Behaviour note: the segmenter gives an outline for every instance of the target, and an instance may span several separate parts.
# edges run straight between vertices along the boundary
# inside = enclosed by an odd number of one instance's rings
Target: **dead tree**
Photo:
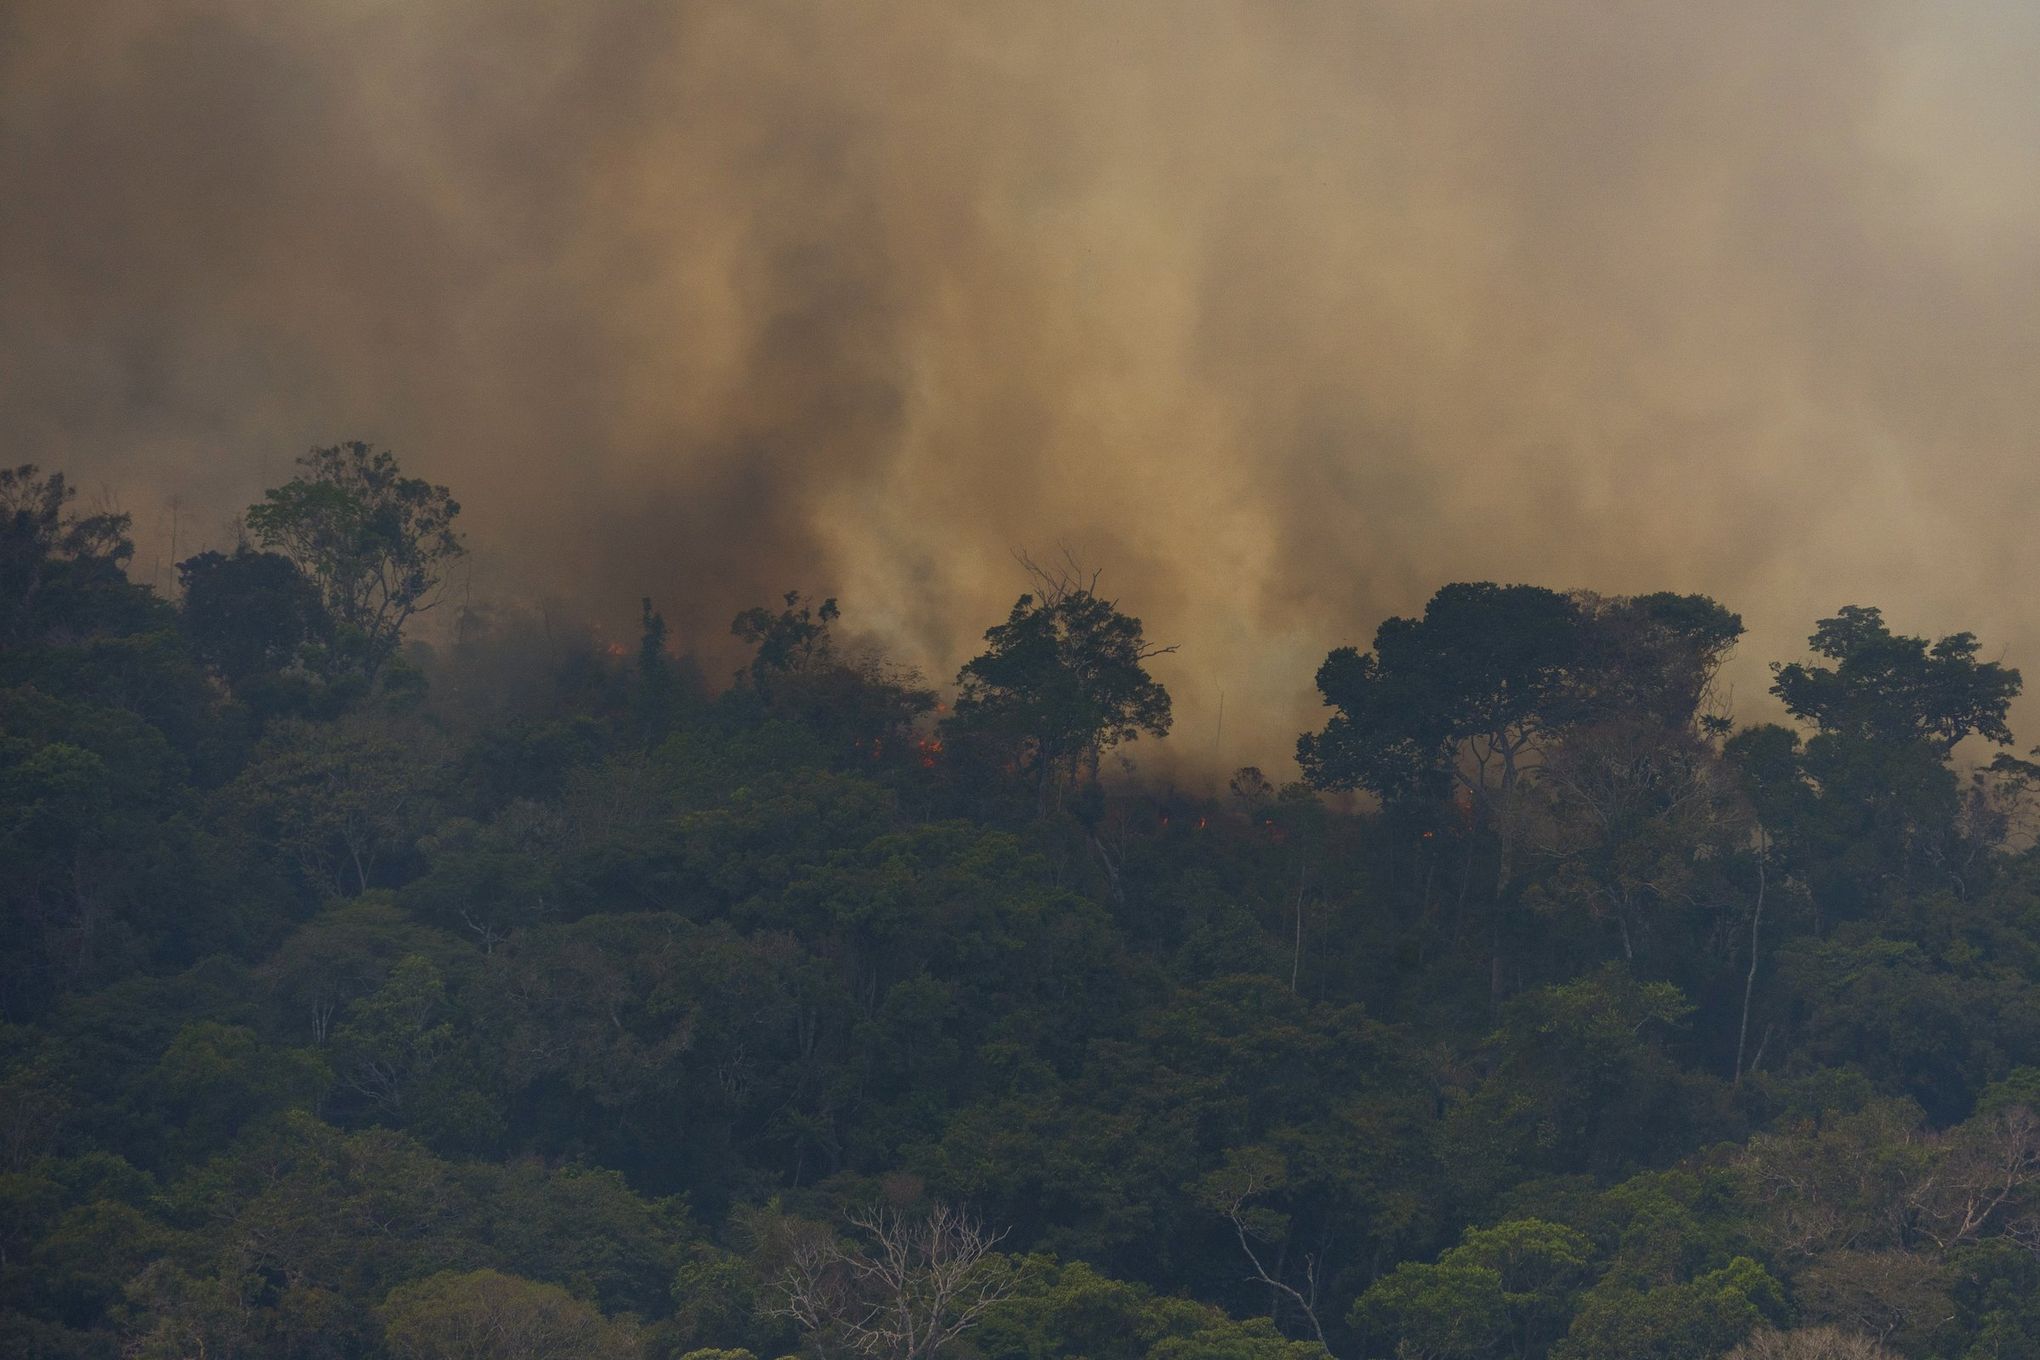
[[[962,1210],[939,1204],[914,1216],[887,1207],[847,1216],[862,1241],[848,1243],[820,1225],[804,1225],[789,1244],[787,1264],[775,1282],[778,1301],[771,1315],[790,1318],[826,1348],[875,1360],[932,1360],[1012,1291],[1013,1275],[995,1249],[1005,1233],[992,1231]]]

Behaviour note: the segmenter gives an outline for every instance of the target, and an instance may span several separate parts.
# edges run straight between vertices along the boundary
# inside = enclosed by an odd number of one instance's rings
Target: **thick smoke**
[[[1814,618],[1845,602],[1877,603],[1909,631],[1970,629],[2040,667],[2040,617],[2022,587],[2035,577],[2040,263],[2040,11],[2027,3],[1267,4],[640,3],[636,0],[30,0],[0,16],[0,408],[8,459],[63,467],[138,513],[145,572],[207,540],[311,443],[371,437],[458,493],[478,549],[474,592],[561,601],[621,630],[650,593],[686,641],[719,637],[735,609],[796,585],[843,596],[848,617],[941,678],[1023,586],[1011,552],[1069,545],[1166,641],[1180,758],[1279,767],[1311,704],[1315,661],[1456,578],[1710,592],[1754,625],[1736,681],[1744,716],[1764,713],[1762,659],[1793,655]]]

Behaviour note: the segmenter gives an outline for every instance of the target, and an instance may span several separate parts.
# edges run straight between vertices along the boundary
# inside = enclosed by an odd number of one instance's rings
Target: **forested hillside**
[[[1842,1356],[2040,1358],[2040,865],[2030,848],[2027,764],[2005,722],[2020,679],[1971,635],[1901,636],[1872,607],[1841,607],[1774,676],[1794,727],[1734,724],[1713,681],[1743,629],[1730,606],[1678,593],[1616,598],[1495,584],[1445,584],[1419,618],[1358,619],[1318,674],[1326,721],[1299,741],[1300,784],[1241,769],[1213,799],[1114,774],[1119,755],[1165,739],[1171,714],[1136,607],[1072,564],[1041,569],[955,677],[930,682],[849,644],[837,602],[788,593],[733,620],[740,671],[688,661],[647,599],[638,645],[528,638],[444,597],[460,507],[363,444],[317,451],[245,517],[245,542],[183,561],[170,599],[130,580],[126,519],[84,512],[59,473],[0,474],[0,1356],[305,1360],[836,1355],[1189,1360],[1619,1360]]]

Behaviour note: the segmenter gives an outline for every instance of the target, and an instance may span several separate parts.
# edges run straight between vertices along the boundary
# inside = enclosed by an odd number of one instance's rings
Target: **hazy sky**
[[[117,495],[147,534],[140,567],[167,563],[171,503],[188,549],[316,443],[372,438],[463,500],[481,594],[568,599],[622,633],[649,592],[686,641],[790,585],[842,596],[847,618],[946,678],[1023,585],[1011,553],[1071,544],[1162,640],[1185,755],[1212,751],[1217,692],[1226,692],[1222,764],[1286,762],[1322,655],[1457,578],[1715,594],[1752,624],[1735,680],[1742,715],[1765,716],[1763,661],[1796,654],[1814,619],[1844,603],[1877,603],[1905,631],[1973,630],[2040,681],[2040,388],[2040,5],[1823,0],[1527,3],[670,3],[449,0],[19,0],[0,9],[0,426],[8,462],[35,460]]]

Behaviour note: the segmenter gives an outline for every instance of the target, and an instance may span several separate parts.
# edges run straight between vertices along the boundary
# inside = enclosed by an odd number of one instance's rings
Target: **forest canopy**
[[[2039,765],[2018,756],[2007,716],[2022,679],[1970,633],[1903,636],[1871,605],[1841,605],[1773,675],[1791,724],[1737,725],[1715,681],[1744,627],[1730,605],[1677,591],[1617,597],[1493,582],[1442,583],[1419,617],[1361,620],[1316,674],[1327,716],[1298,742],[1298,783],[1238,770],[1218,797],[1114,773],[1109,753],[1167,739],[1171,698],[1147,664],[1167,648],[1094,572],[1035,570],[946,686],[894,665],[845,631],[859,604],[791,591],[730,621],[745,664],[715,681],[644,598],[637,645],[530,633],[470,602],[429,639],[419,627],[464,549],[457,500],[366,443],[318,448],[245,516],[246,540],[182,560],[168,596],[132,580],[127,517],[83,510],[61,472],[0,470],[0,1352],[32,1358],[765,1360],[795,1354],[1002,1360],[1665,1360],[2040,1356],[2040,872],[2030,818]]]

